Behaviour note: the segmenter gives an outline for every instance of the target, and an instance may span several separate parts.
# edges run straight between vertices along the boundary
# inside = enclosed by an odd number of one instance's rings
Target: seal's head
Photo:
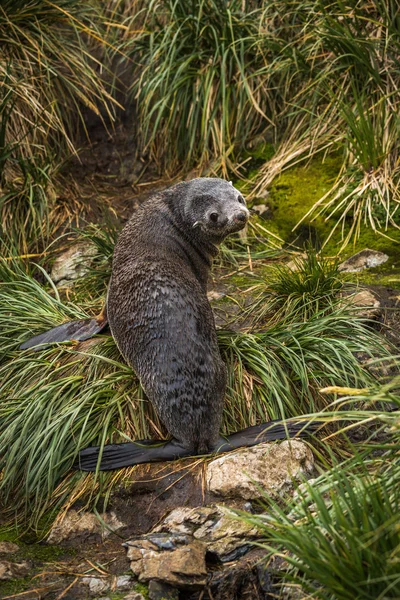
[[[186,223],[201,236],[214,243],[219,243],[228,235],[244,228],[249,218],[249,212],[245,205],[245,201],[241,193],[233,187],[232,183],[216,178],[197,178],[185,184],[184,218]]]

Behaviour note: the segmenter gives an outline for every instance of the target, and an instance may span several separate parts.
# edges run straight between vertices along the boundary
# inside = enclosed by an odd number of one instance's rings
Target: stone
[[[206,545],[187,535],[152,533],[132,539],[124,545],[127,549],[127,555],[131,563],[131,569],[140,582],[148,582],[152,580],[160,581],[181,589],[196,589],[205,585],[207,576],[205,560]]]
[[[387,261],[389,257],[382,252],[374,250],[368,249],[364,249],[349,258],[340,264],[338,268],[340,272],[358,272],[363,270],[367,268],[373,268],[379,266]]]
[[[51,269],[51,278],[58,287],[68,287],[76,280],[87,274],[94,258],[98,253],[96,246],[89,242],[79,242],[71,247],[56,258]]]
[[[252,209],[260,218],[264,220],[268,220],[272,218],[272,211],[270,206],[266,204],[257,204],[252,207]]]
[[[295,258],[286,263],[285,264],[284,266],[288,269],[294,272],[299,270],[306,259],[307,257],[306,253],[300,253],[295,256]]]
[[[223,293],[216,291],[212,290],[207,292],[207,298],[209,302],[213,301],[218,300],[225,297],[227,295]]]
[[[101,523],[94,513],[86,512],[78,512],[72,509],[68,511],[62,520],[54,524],[47,539],[48,544],[59,544],[63,542],[73,541],[75,537],[82,541],[95,536],[100,537],[103,539],[107,537],[113,532],[125,526],[116,516],[113,512],[107,513],[103,513],[101,517],[106,526]]]
[[[19,551],[19,547],[16,543],[6,541],[2,541],[1,543],[0,541],[0,553],[15,553]]]
[[[141,593],[133,591],[130,592],[130,593],[124,596],[123,595],[123,600],[145,600],[145,598]]]
[[[279,596],[281,600],[305,600],[311,597],[302,590],[300,586],[295,584],[287,584],[281,587],[280,596]]]
[[[360,318],[367,319],[377,319],[381,314],[381,303],[371,291],[367,290],[361,290],[354,295],[349,297],[348,299],[352,306],[353,306],[357,309],[356,316]]]
[[[269,579],[267,579],[268,575],[264,575],[263,582],[263,586],[261,586],[258,571],[256,565],[242,561],[234,561],[236,562],[221,570],[216,570],[210,574],[210,578],[207,587],[213,600],[266,600],[266,598],[275,598],[274,589]]]
[[[179,600],[179,591],[171,586],[167,584],[152,580],[149,584],[149,600]]]
[[[7,561],[0,561],[0,581],[4,580],[17,579],[26,576],[29,572],[30,568],[30,564],[26,561],[15,563]]]
[[[121,575],[123,576],[118,576],[115,582],[115,585],[116,589],[121,590],[130,590],[134,584],[134,582],[133,578],[129,575]]]
[[[105,592],[110,588],[110,582],[105,579],[101,579],[97,577],[84,577],[81,579],[81,583],[88,586],[90,591],[93,595]]]
[[[277,498],[294,489],[293,482],[307,478],[313,474],[314,466],[314,459],[311,451],[303,441],[293,439],[284,441],[280,443],[265,443],[225,455],[209,463],[207,467],[206,478],[208,488],[210,492],[227,497],[241,498],[247,500],[262,498],[264,494]]]
[[[237,519],[236,514],[224,507],[199,507],[193,508],[181,507],[174,510],[166,517],[162,523],[153,530],[154,533],[159,532],[166,533],[191,535],[206,545],[207,551],[215,554],[220,561],[225,562],[231,560],[244,553],[249,547],[250,542],[262,536],[259,530],[252,525],[242,520]]]

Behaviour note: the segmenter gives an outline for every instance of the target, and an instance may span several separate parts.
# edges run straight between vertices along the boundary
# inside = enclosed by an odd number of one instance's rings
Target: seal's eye
[[[242,195],[238,195],[237,199],[239,203],[243,204],[244,205],[245,205],[245,201]]]
[[[218,221],[219,215],[218,213],[214,212],[213,212],[209,215],[209,219],[213,222],[216,223]]]

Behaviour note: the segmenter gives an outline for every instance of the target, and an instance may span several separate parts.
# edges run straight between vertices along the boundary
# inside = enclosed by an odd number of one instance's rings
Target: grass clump
[[[69,302],[63,303],[52,286],[46,290],[21,266],[3,263],[0,290],[1,359],[0,448],[2,476],[0,491],[3,502],[12,504],[14,510],[34,527],[48,510],[67,505],[83,495],[93,504],[100,490],[107,492],[130,471],[90,475],[70,471],[79,450],[90,445],[98,445],[130,439],[163,438],[166,432],[146,399],[132,370],[124,362],[110,336],[103,335],[82,343],[68,343],[33,352],[18,350],[19,344],[27,338],[71,318],[85,318],[88,314]],[[263,334],[218,331],[219,344],[230,373],[222,430],[228,434],[247,426],[277,418],[287,418],[323,409],[327,398],[318,391],[322,387],[337,385],[362,388],[373,385],[374,377],[358,363],[355,352],[364,352],[372,358],[386,355],[379,335],[366,329],[362,322],[339,307],[327,314],[316,314],[306,322],[295,319],[282,321]],[[36,272],[44,278],[43,269]]]
[[[358,0],[352,0],[347,3],[319,1],[310,5],[301,1],[276,0],[265,4],[264,20],[271,25],[276,46],[269,44],[272,59],[268,66],[280,79],[279,89],[284,91],[283,109],[279,115],[278,137],[280,144],[274,157],[261,170],[254,189],[256,195],[264,190],[278,173],[288,166],[322,151],[343,149],[340,176],[327,193],[322,195],[311,210],[303,217],[323,215],[332,225],[332,231],[340,231],[344,248],[351,239],[357,240],[363,227],[385,235],[389,227],[399,228],[400,185],[398,159],[399,114],[400,98],[399,90],[400,72],[397,57],[399,50],[396,3],[391,0],[367,4]]]
[[[370,427],[370,435],[357,449],[351,447],[353,456],[343,463],[338,464],[311,482],[303,482],[294,498],[280,505],[268,499],[268,509],[263,515],[247,518],[262,529],[265,539],[263,544],[267,551],[267,559],[277,555],[284,559],[286,567],[276,573],[278,587],[289,584],[316,598],[325,600],[363,598],[372,600],[378,598],[398,598],[400,591],[400,575],[398,557],[400,542],[398,523],[400,511],[399,424],[398,412],[391,411],[400,408],[399,379],[395,378],[391,383],[364,390],[347,390],[351,395],[334,402],[326,419],[348,420],[352,422],[352,428],[366,425]],[[338,404],[348,408],[338,412]],[[318,416],[324,418],[324,412]]]
[[[159,3],[152,0],[145,9],[143,33],[134,40],[133,55],[140,65],[137,78],[132,85],[132,93],[139,105],[139,139],[142,152],[146,152],[170,172],[179,167],[187,168],[213,160],[225,173],[229,164],[229,157],[234,147],[241,146],[268,120],[268,99],[262,84],[265,77],[264,39],[261,30],[262,9],[250,1],[234,0],[228,3],[218,0],[193,0],[189,3],[180,1],[163,0]],[[174,137],[174,144],[164,144],[172,132]]]
[[[337,304],[338,298],[343,286],[338,267],[338,261],[325,258],[317,254],[310,246],[304,256],[295,256],[289,264],[272,267],[262,277],[262,281],[252,290],[256,297],[247,311],[256,322],[267,319],[269,323],[280,321],[286,317],[295,318],[301,321],[306,321],[315,314],[321,313]]]
[[[101,32],[101,16],[94,4],[75,0],[34,0],[27,2],[20,0],[4,0],[0,7],[0,213],[1,222],[0,237],[12,237],[19,245],[22,253],[44,246],[51,230],[67,219],[68,207],[57,211],[55,185],[56,175],[63,160],[76,151],[77,134],[81,128],[85,129],[86,113],[90,111],[101,117],[113,120],[114,102],[109,87],[99,72],[100,63],[93,52],[94,46],[106,47],[107,43]]]
[[[306,484],[305,494],[293,505],[286,506],[284,511],[275,505],[268,516],[256,520],[269,542],[285,549],[281,555],[289,565],[288,571],[282,576],[285,581],[299,585],[303,590],[317,598],[331,600],[338,598],[349,599],[360,598],[374,600],[378,598],[398,598],[400,590],[400,578],[398,566],[398,554],[400,539],[397,525],[400,508],[400,469],[395,465],[392,474],[398,486],[387,480],[385,473],[372,475],[362,467],[362,457],[358,457],[356,466],[361,470],[357,475],[349,473],[339,467],[331,472],[329,485],[322,491],[318,483]],[[276,552],[272,545],[266,545],[271,554]],[[307,499],[307,505],[299,510],[299,504]]]

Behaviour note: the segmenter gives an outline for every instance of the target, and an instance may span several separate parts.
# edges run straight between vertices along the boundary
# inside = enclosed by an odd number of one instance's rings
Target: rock
[[[209,463],[207,467],[206,477],[208,489],[213,493],[228,497],[239,497],[247,500],[251,499],[262,498],[263,492],[273,497],[277,497],[293,489],[293,481],[312,476],[314,465],[314,459],[311,451],[305,443],[298,440],[286,440],[280,443],[266,443],[225,455]]]
[[[210,597],[214,600],[264,600],[267,598],[275,598],[276,596],[270,594],[274,592],[273,586],[269,585],[267,593],[261,587],[256,569],[246,565],[241,565],[240,563],[221,571],[217,571],[213,572],[207,587],[211,591]]]
[[[19,563],[14,563],[7,561],[0,561],[0,581],[3,580],[17,579],[23,577],[29,573],[30,568],[30,564],[26,561]]]
[[[19,551],[19,546],[16,544],[12,542],[11,542],[4,541],[0,542],[0,553],[15,553]]]
[[[84,577],[81,579],[81,583],[89,586],[90,591],[93,595],[101,593],[107,591],[110,587],[110,582],[105,579],[101,579],[97,577]]]
[[[284,265],[286,268],[292,271],[298,271],[301,267],[307,257],[306,253],[300,253],[296,255],[296,257],[292,260],[291,260]]]
[[[249,547],[249,542],[261,536],[257,528],[242,520],[238,520],[233,512],[222,507],[211,508],[207,507],[192,508],[182,507],[173,510],[153,532],[164,532],[175,534],[186,534],[191,535],[205,544],[208,552],[215,554],[219,560],[223,562],[231,560],[244,553]]]
[[[281,589],[279,598],[282,600],[303,600],[310,598],[309,594],[304,593],[299,585],[293,584],[285,584]]]
[[[214,300],[218,300],[225,297],[226,295],[226,294],[216,291],[215,291],[212,290],[207,292],[207,298],[209,302],[213,301]]]
[[[82,541],[94,536],[100,536],[102,539],[108,537],[111,533],[125,526],[124,523],[120,522],[114,513],[103,513],[101,517],[107,527],[105,527],[93,513],[87,512],[78,513],[76,510],[69,510],[64,518],[53,526],[47,539],[48,544],[59,544],[62,542],[67,542],[74,541],[74,537]]]
[[[374,319],[378,318],[381,314],[381,303],[371,291],[367,290],[361,290],[353,296],[348,298],[351,304],[352,305],[357,308],[356,316],[365,319]]]
[[[93,261],[93,257],[98,254],[97,248],[94,244],[87,242],[80,242],[71,247],[56,258],[51,271],[51,278],[58,287],[66,287],[72,284],[73,281],[78,279],[87,274]]]
[[[369,249],[364,249],[346,260],[339,265],[338,270],[344,272],[358,272],[367,268],[373,268],[379,266],[387,261],[389,257],[382,252]]]
[[[147,582],[153,580],[160,581],[175,587],[186,589],[195,589],[205,585],[207,576],[205,561],[205,555],[206,549],[205,545],[187,535],[169,534],[154,534],[150,533],[132,540],[123,545],[127,548],[127,555],[131,563],[131,569],[141,582]]]
[[[131,592],[123,597],[123,600],[145,600],[145,598],[141,593],[133,591],[131,591]]]
[[[133,587],[134,583],[134,582],[133,578],[129,575],[123,575],[117,577],[115,584],[116,589],[121,590],[129,590]]]
[[[152,580],[149,584],[149,600],[179,600],[179,591],[167,584]]]
[[[266,204],[257,204],[252,207],[252,209],[260,218],[264,220],[268,220],[272,218],[272,212],[271,207]]]

